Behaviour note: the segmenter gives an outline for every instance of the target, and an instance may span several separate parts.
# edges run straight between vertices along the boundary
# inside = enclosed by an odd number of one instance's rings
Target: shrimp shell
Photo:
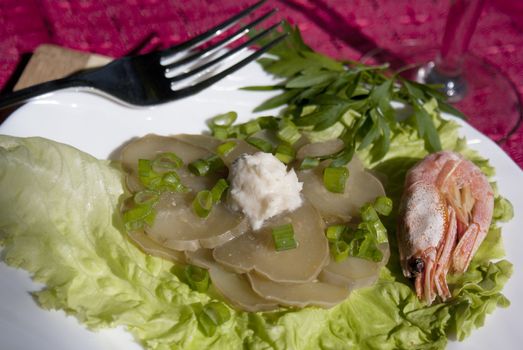
[[[438,295],[444,301],[451,296],[445,277],[450,270],[461,274],[465,271],[488,231],[492,219],[494,200],[494,193],[486,177],[477,166],[455,152],[443,151],[428,156],[408,171],[405,182],[405,188],[400,206],[400,218],[398,228],[398,241],[403,272],[406,277],[413,278],[418,297],[431,304]]]

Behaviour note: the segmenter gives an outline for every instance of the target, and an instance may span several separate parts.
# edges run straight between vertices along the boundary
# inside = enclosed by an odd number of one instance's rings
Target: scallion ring
[[[133,198],[134,202],[138,205],[151,205],[157,202],[159,198],[159,195],[157,191],[149,190],[146,189],[138,192],[134,194]]]
[[[288,121],[286,121],[283,126],[277,133],[278,138],[283,141],[291,145],[298,141],[301,137],[301,135],[298,129],[292,122]]]
[[[274,242],[276,251],[282,251],[297,248],[297,242],[294,237],[294,232],[292,224],[289,223],[284,225],[272,228],[272,235]]]
[[[386,216],[387,216],[391,213],[393,205],[392,199],[389,198],[385,196],[380,196],[375,199],[375,200],[373,204],[374,209],[380,214]]]
[[[293,161],[296,153],[294,149],[291,145],[284,143],[280,143],[282,144],[278,145],[275,151],[275,157],[277,158],[285,164],[288,164]]]
[[[207,190],[204,190],[197,193],[192,203],[193,209],[196,215],[202,218],[207,217],[212,209],[213,203],[213,198],[211,192]]]
[[[237,113],[233,111],[232,111],[213,117],[208,123],[211,128],[214,126],[222,126],[226,127],[230,126],[236,121],[237,117]]]
[[[341,239],[343,234],[347,231],[347,227],[344,225],[330,225],[326,230],[326,236],[330,243],[331,242],[335,242]]]
[[[224,192],[229,186],[229,185],[225,179],[219,179],[217,183],[215,184],[211,190],[211,193],[214,204],[220,202]]]
[[[336,262],[340,262],[346,259],[349,255],[349,246],[345,241],[341,240],[331,243],[331,250],[333,257]]]
[[[216,150],[216,151],[219,155],[224,156],[228,155],[237,145],[236,142],[232,141],[228,141],[219,145]]]
[[[345,189],[345,184],[349,176],[349,170],[345,167],[328,167],[324,169],[323,175],[323,179],[324,185],[328,191],[335,193],[343,193]]]
[[[229,309],[221,302],[214,301],[204,306],[202,311],[197,315],[198,322],[202,332],[208,336],[212,336],[216,331],[216,327],[228,321],[231,317]]]
[[[193,265],[187,265],[184,270],[184,274],[187,281],[190,287],[194,290],[200,292],[205,292],[208,290],[210,282],[209,274],[207,270]]]
[[[182,159],[178,157],[175,153],[171,152],[165,152],[157,155],[153,161],[152,164],[153,169],[160,170],[171,170],[182,167],[183,163]]]
[[[257,120],[252,120],[240,126],[240,132],[247,136],[251,135],[261,130],[261,128]]]
[[[318,166],[320,162],[319,158],[305,157],[302,161],[299,168],[301,170],[305,170],[314,168]]]
[[[210,169],[210,164],[204,159],[198,159],[194,161],[190,163],[189,162],[188,168],[192,173],[198,176],[203,176],[207,175]]]
[[[372,221],[379,220],[379,218],[378,214],[372,205],[373,204],[367,203],[360,208],[361,219],[366,222],[370,222]]]
[[[257,148],[264,152],[270,153],[271,152],[273,147],[271,143],[267,141],[260,138],[254,137],[250,137],[246,139],[247,142]]]

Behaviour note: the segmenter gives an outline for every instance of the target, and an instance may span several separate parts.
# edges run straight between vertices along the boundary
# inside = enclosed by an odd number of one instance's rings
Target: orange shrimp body
[[[443,301],[451,296],[446,280],[446,275],[450,270],[461,273],[467,269],[472,258],[487,234],[492,218],[494,202],[494,193],[486,177],[477,166],[456,153],[443,151],[428,156],[408,171],[405,182],[405,187],[400,207],[400,217],[398,231],[398,241],[403,272],[406,277],[414,279],[416,292],[419,298],[431,304],[438,294]]]

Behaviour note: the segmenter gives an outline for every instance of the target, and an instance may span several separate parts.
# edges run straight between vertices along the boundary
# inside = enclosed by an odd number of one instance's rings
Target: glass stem
[[[464,55],[467,51],[471,38],[476,26],[484,5],[484,0],[452,0],[447,19],[442,43],[439,55],[436,59],[436,68],[441,74],[455,77],[460,75],[462,67]]]
[[[467,83],[462,72],[464,59],[473,33],[475,29],[484,4],[484,0],[452,0],[447,19],[442,43],[438,54],[436,55],[435,60],[419,70],[417,80],[425,83],[441,85],[441,91],[448,96],[448,101],[453,103],[462,100],[465,96],[467,92]]]

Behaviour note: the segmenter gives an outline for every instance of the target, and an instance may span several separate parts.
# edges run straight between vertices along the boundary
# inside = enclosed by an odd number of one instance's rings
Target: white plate
[[[273,82],[256,64],[251,64],[207,90],[193,97],[152,108],[130,109],[89,93],[65,92],[45,96],[20,108],[0,126],[0,133],[16,136],[41,136],[72,145],[99,158],[108,158],[126,141],[133,137],[153,133],[163,134],[198,133],[205,129],[205,120],[217,114],[232,110],[237,111],[242,121],[253,117],[252,109],[269,96],[268,93],[247,92],[238,90],[241,86],[269,84]],[[30,281],[27,273],[9,267],[0,263],[0,337],[3,349],[77,350],[98,349],[141,349],[124,330],[106,330],[95,333],[88,331],[73,318],[65,316],[62,312],[49,312],[39,309],[28,292],[42,287]],[[470,145],[490,160],[497,170],[497,179],[500,192],[513,203],[516,216],[503,230],[508,259],[515,265],[515,273],[503,291],[513,304],[507,309],[497,309],[493,314],[488,316],[484,327],[475,331],[464,343],[450,342],[448,349],[519,349],[523,343],[520,320],[523,314],[523,301],[518,297],[523,297],[523,254],[518,250],[523,248],[523,235],[519,232],[523,224],[523,172],[495,143],[462,121],[462,134],[466,136]]]

